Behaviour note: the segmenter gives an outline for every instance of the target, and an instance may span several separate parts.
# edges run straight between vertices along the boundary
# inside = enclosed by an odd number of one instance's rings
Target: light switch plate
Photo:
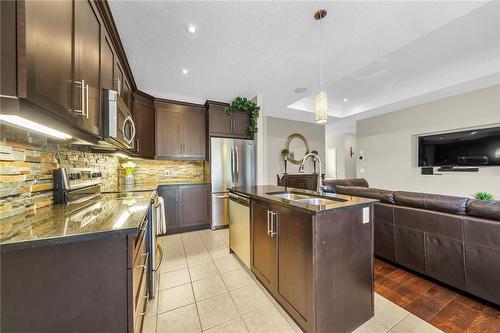
[[[165,177],[166,176],[170,176],[171,174],[171,170],[169,169],[165,169],[164,172]]]
[[[364,168],[360,168],[360,173],[365,173],[365,169]]]
[[[364,223],[369,223],[370,221],[370,207],[367,207],[363,208],[363,223],[366,224]]]

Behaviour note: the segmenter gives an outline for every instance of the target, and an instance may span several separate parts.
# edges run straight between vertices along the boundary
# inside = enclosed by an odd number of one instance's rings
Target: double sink
[[[300,192],[288,191],[282,191],[280,192],[270,192],[266,194],[268,195],[288,200],[293,202],[302,203],[315,206],[319,206],[336,203],[337,202],[345,202],[348,200],[334,197],[325,197],[313,195],[305,194]]]

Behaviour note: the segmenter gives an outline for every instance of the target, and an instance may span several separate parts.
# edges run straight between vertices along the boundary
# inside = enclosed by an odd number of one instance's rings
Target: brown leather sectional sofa
[[[380,203],[375,205],[374,218],[375,240],[375,255],[394,262],[454,287],[500,305],[500,201],[485,202],[466,198],[431,194],[387,190],[368,188],[368,183],[363,178],[346,180],[325,181],[326,191],[349,195],[380,199]]]

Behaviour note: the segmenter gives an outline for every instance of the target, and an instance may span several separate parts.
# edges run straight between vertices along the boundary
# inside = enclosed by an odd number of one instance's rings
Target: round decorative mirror
[[[286,149],[288,149],[289,153],[287,160],[293,164],[300,165],[302,161],[303,157],[309,153],[309,147],[307,139],[302,135],[298,133],[294,133],[289,135],[286,142]]]

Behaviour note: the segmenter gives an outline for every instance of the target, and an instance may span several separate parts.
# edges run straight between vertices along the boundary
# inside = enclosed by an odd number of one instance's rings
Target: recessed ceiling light
[[[184,75],[188,75],[189,74],[189,70],[185,68],[184,67],[181,71],[182,74]]]
[[[195,25],[191,24],[188,24],[186,27],[186,31],[191,34],[196,34],[198,30],[198,29]]]
[[[307,88],[303,87],[298,87],[300,88],[297,88],[293,91],[296,93],[302,93],[307,92]]]
[[[348,99],[346,98],[343,99],[344,102],[348,102]]]

